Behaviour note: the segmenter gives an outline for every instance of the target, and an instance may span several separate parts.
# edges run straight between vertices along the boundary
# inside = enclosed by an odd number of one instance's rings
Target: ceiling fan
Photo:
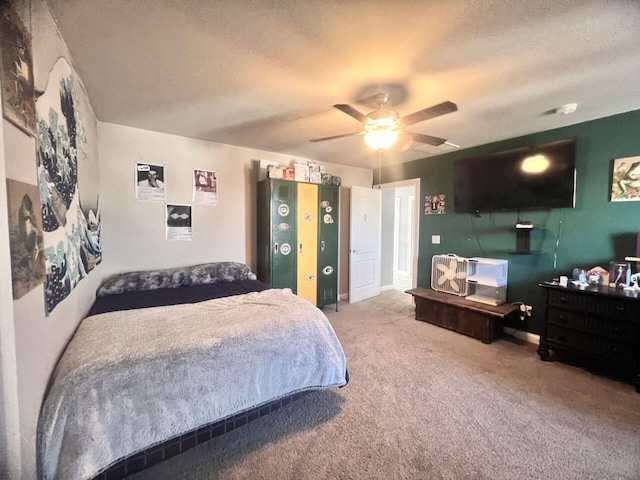
[[[384,107],[390,99],[387,94],[381,93],[374,96],[378,108],[366,115],[347,104],[337,104],[332,106],[363,123],[363,131],[314,139],[309,140],[313,142],[317,142],[358,135],[364,135],[366,145],[375,150],[383,150],[392,147],[396,142],[400,133],[407,135],[415,141],[426,144],[436,146],[442,145],[447,140],[440,138],[405,130],[404,127],[442,115],[457,111],[457,105],[449,101],[438,104],[402,117],[395,111]]]

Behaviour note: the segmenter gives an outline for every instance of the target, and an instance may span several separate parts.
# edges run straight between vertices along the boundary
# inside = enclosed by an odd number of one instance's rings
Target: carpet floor
[[[132,476],[130,480],[173,479],[565,479],[640,479],[640,396],[633,386],[562,362],[541,362],[536,352],[536,346],[505,335],[491,345],[415,319],[412,296],[390,289],[375,298],[352,304],[341,302],[339,312],[324,309],[345,350],[351,382],[344,388],[312,393],[274,413]]]

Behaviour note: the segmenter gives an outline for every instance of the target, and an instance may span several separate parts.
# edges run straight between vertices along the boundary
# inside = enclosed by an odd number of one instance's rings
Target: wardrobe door
[[[318,219],[319,233],[318,258],[318,293],[317,306],[321,307],[330,304],[336,303],[337,309],[338,293],[339,223],[339,186],[321,185],[319,189]]]
[[[270,179],[258,183],[258,278],[276,288],[290,288],[295,293],[297,288],[296,277],[296,211],[297,191],[295,183],[279,180]]]
[[[316,305],[317,295],[317,265],[318,243],[318,185],[306,183],[297,183],[297,295]]]

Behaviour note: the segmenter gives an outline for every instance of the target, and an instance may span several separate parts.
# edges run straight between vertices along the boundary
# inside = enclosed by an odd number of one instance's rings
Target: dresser
[[[546,293],[546,309],[540,336],[540,343],[537,351],[543,361],[549,360],[551,350],[580,360],[589,365],[604,367],[613,374],[628,380],[636,386],[636,390],[640,393],[640,293],[601,286],[578,287],[571,285],[565,288],[556,285],[540,284]]]

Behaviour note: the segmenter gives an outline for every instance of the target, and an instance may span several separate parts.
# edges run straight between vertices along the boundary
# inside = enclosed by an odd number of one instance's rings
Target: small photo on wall
[[[45,264],[43,238],[43,225],[39,191],[37,186],[10,179],[7,179],[7,190],[10,250],[13,293],[13,299],[17,300],[45,281]]]
[[[445,194],[439,194],[437,195],[429,196],[425,196],[424,211],[425,214],[444,214],[445,212],[446,198]]]
[[[2,108],[3,116],[31,136],[36,136],[36,112],[34,90],[33,68],[30,36],[17,14],[11,6],[11,2],[0,2],[0,49],[1,54],[0,83],[2,90]]]
[[[165,202],[165,187],[164,166],[150,164],[136,163],[135,175],[135,185],[136,199],[139,201],[150,201]]]
[[[626,201],[640,201],[640,156],[629,157],[616,159],[613,162],[611,193],[611,202]]]
[[[192,210],[190,205],[166,205],[166,240],[192,240]]]
[[[193,182],[193,203],[196,204],[210,205],[215,206],[218,204],[217,179],[217,172],[208,170],[194,169]]]

